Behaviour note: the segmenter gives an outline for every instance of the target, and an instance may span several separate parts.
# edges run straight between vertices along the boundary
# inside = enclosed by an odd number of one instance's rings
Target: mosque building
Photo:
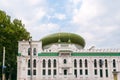
[[[85,45],[85,40],[79,35],[72,33],[60,32],[62,33],[57,33],[51,34],[45,37],[44,37],[39,41],[31,41],[31,46],[29,42],[30,41],[19,41],[18,43],[18,47],[17,66],[17,80],[30,80],[31,78],[31,69],[32,71],[32,76],[33,80],[120,80],[120,74],[119,76],[120,66],[120,49],[97,49],[93,47],[92,47],[88,49],[84,49]],[[32,53],[32,56],[29,55]],[[32,62],[32,67],[31,64],[31,60]]]

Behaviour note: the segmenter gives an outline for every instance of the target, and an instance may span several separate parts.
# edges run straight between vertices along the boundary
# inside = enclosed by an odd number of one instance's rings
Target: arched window
[[[85,59],[85,67],[88,67],[87,59]]]
[[[64,58],[63,63],[66,64],[67,62],[66,58],[65,60]]]
[[[34,48],[33,51],[33,55],[36,55],[36,48]]]
[[[82,67],[82,60],[80,58],[79,64],[80,62],[79,66]]]
[[[28,48],[28,55],[30,55],[30,48]]]
[[[74,67],[77,67],[77,61],[78,60],[74,59]]]
[[[114,58],[113,60],[113,66],[115,69],[116,66],[116,62]]]
[[[49,58],[48,63],[48,67],[51,67],[51,60]]]
[[[107,59],[105,59],[105,66],[107,69],[108,66]]]
[[[94,59],[94,67],[97,67],[97,61],[98,60]]]
[[[100,59],[99,62],[99,66],[102,67],[103,63],[102,59]]]
[[[53,67],[56,67],[56,59],[54,59],[53,63]]]
[[[30,58],[28,61],[28,68],[30,68]]]
[[[44,58],[43,60],[43,68],[47,67],[46,66],[46,63]]]
[[[33,67],[36,68],[36,60],[34,59],[33,63]]]

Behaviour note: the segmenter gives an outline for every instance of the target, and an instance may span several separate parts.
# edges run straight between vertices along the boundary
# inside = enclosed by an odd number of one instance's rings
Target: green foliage
[[[30,36],[29,32],[27,32],[23,25],[21,20],[15,19],[12,21],[10,17],[11,16],[8,16],[5,12],[0,10],[0,67],[2,67],[2,61],[3,51],[2,53],[3,49],[3,45],[6,49],[6,54],[5,63],[6,67],[5,71],[6,75],[6,80],[11,77],[11,80],[16,80],[17,68],[17,61],[16,57],[17,59],[18,47],[18,41],[22,40],[25,39],[23,40],[28,40]],[[1,76],[2,71],[1,69],[3,68],[0,68],[0,78]]]

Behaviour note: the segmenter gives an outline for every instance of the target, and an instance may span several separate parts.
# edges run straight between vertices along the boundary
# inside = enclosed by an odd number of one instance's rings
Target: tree
[[[6,76],[6,80],[8,80],[8,78],[11,78],[11,80],[16,80],[17,68],[17,59],[16,59],[18,51],[18,41],[20,41],[24,39],[24,40],[28,40],[30,36],[30,35],[29,31],[28,33],[24,26],[24,24],[22,24],[22,21],[17,19],[15,19],[12,21],[10,17],[11,16],[8,16],[5,12],[0,10],[0,67],[2,67],[2,59],[3,51],[2,53],[3,47],[3,45],[6,49],[6,54],[5,63],[6,67],[5,72]],[[0,77],[2,76],[1,73],[2,75],[1,71],[2,73],[2,68],[0,68]]]

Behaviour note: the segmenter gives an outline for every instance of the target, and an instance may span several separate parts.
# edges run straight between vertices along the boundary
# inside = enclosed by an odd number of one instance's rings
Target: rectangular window
[[[88,75],[88,71],[89,70],[85,69],[85,75]]]
[[[77,69],[75,69],[74,72],[75,77],[77,77]]]
[[[113,69],[113,71],[116,71],[116,69]]]
[[[103,77],[103,72],[101,68],[100,71],[100,77]]]
[[[53,75],[57,75],[57,72],[55,68],[53,71]]]
[[[32,75],[30,74],[31,72],[29,69],[28,71],[28,75]]]
[[[97,75],[97,69],[95,69],[94,72],[95,75]]]
[[[48,75],[51,75],[51,70],[49,68],[48,73]]]
[[[108,77],[108,69],[106,69],[106,77]]]
[[[29,69],[31,65],[30,64],[30,58],[28,61],[28,67]]]
[[[83,73],[81,68],[80,71],[80,75],[84,74]]]
[[[46,70],[44,69],[42,73],[44,75],[46,75]]]
[[[33,75],[36,75],[36,70],[33,70]]]

